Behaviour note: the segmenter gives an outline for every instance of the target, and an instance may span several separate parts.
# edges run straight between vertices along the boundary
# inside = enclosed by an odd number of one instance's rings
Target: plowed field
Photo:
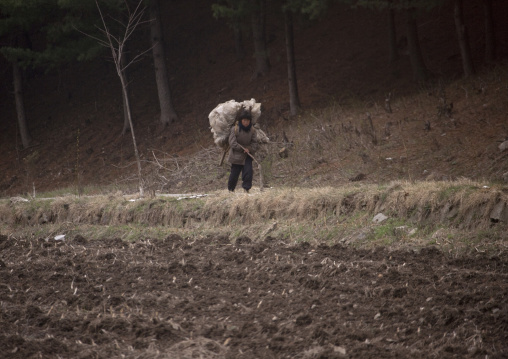
[[[91,241],[79,236],[58,241],[54,239],[15,239],[0,235],[0,358],[433,358],[508,358],[508,257],[478,254],[459,257],[445,254],[433,248],[391,251],[385,248],[361,250],[340,246],[313,246],[307,243],[289,243],[269,237],[258,242],[241,236],[233,244],[226,237],[188,238],[172,235],[162,241],[144,239],[131,243],[108,239]]]

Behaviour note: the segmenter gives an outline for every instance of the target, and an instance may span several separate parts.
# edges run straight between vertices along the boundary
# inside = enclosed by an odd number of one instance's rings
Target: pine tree
[[[66,63],[78,60],[86,60],[94,57],[102,50],[98,43],[91,39],[80,35],[76,28],[93,29],[97,19],[91,12],[95,3],[91,0],[0,0],[0,36],[4,36],[8,40],[0,46],[0,52],[12,66],[15,100],[19,127],[23,148],[29,147],[32,140],[28,127],[28,123],[25,113],[23,93],[24,72],[28,69],[42,69],[47,71]],[[110,0],[110,6],[116,5]]]

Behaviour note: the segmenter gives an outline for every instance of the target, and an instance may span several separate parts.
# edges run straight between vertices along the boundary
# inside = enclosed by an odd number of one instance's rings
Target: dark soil
[[[260,241],[241,236],[233,245],[225,238],[183,238],[174,234],[162,241],[146,239],[131,243],[114,240],[89,241],[80,236],[59,241],[52,239],[16,239],[0,235],[0,351],[2,358],[351,358],[506,358],[508,354],[508,258],[479,254],[466,257],[452,257],[432,248],[419,251],[359,250],[338,246],[312,246],[308,243],[290,244],[268,237]]]

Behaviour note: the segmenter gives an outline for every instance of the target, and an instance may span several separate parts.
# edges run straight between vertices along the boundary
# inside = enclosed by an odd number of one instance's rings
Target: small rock
[[[491,222],[496,223],[503,220],[505,216],[504,215],[506,204],[504,201],[499,201],[496,205],[490,214],[490,218]]]
[[[372,221],[373,222],[378,224],[383,222],[388,219],[388,217],[382,213],[377,213],[379,214],[375,215]]]
[[[506,151],[504,150],[508,149],[508,140],[507,140],[503,142],[499,145],[498,149],[499,147],[500,151]]]
[[[344,347],[338,346],[334,346],[334,352],[336,352],[342,355],[346,355],[346,349]]]

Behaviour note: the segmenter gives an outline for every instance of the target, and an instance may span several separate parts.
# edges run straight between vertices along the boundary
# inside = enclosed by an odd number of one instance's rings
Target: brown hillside
[[[447,5],[423,15],[419,20],[420,37],[426,63],[433,75],[429,84],[416,84],[412,79],[408,56],[402,55],[393,72],[388,65],[386,13],[335,6],[319,21],[300,20],[294,29],[300,97],[305,110],[301,119],[288,119],[288,103],[283,24],[275,9],[270,12],[267,31],[272,69],[267,77],[251,80],[255,61],[251,55],[251,38],[244,39],[248,54],[241,62],[235,58],[232,35],[225,23],[212,18],[209,1],[195,0],[180,2],[166,2],[163,8],[173,101],[181,120],[165,130],[159,126],[157,98],[152,64],[149,55],[132,68],[132,99],[136,133],[146,169],[153,167],[154,155],[194,165],[198,162],[210,163],[214,176],[203,181],[202,168],[194,167],[198,173],[182,172],[179,179],[153,187],[158,190],[183,192],[224,188],[223,170],[213,170],[217,160],[207,118],[208,114],[217,104],[232,99],[241,100],[254,98],[263,104],[262,126],[275,142],[285,133],[296,145],[291,162],[281,162],[273,155],[271,184],[321,185],[342,183],[361,173],[367,181],[385,181],[401,178],[417,179],[466,177],[499,180],[508,169],[507,153],[498,151],[497,146],[508,134],[507,108],[508,68],[501,62],[508,57],[508,2],[501,0],[494,1],[499,64],[489,69],[482,66],[484,37],[481,0],[468,1],[465,14],[471,37],[471,45],[479,74],[468,80],[461,80],[461,66],[451,7]],[[25,102],[30,130],[35,142],[31,148],[22,150],[15,124],[16,117],[8,68],[1,72],[0,121],[0,195],[23,194],[76,186],[78,180],[81,185],[95,185],[125,189],[135,187],[131,136],[120,136],[123,122],[119,82],[107,57],[94,62],[72,66],[47,75],[38,74],[26,81]],[[393,94],[393,114],[388,114],[382,109],[387,93]],[[146,49],[147,29],[142,29],[135,45]],[[398,16],[398,31],[401,38],[405,28],[402,16]],[[368,112],[375,130],[364,127]],[[453,104],[453,112],[446,112],[440,99],[445,99],[445,105]],[[276,153],[279,148],[273,145],[268,152]]]

